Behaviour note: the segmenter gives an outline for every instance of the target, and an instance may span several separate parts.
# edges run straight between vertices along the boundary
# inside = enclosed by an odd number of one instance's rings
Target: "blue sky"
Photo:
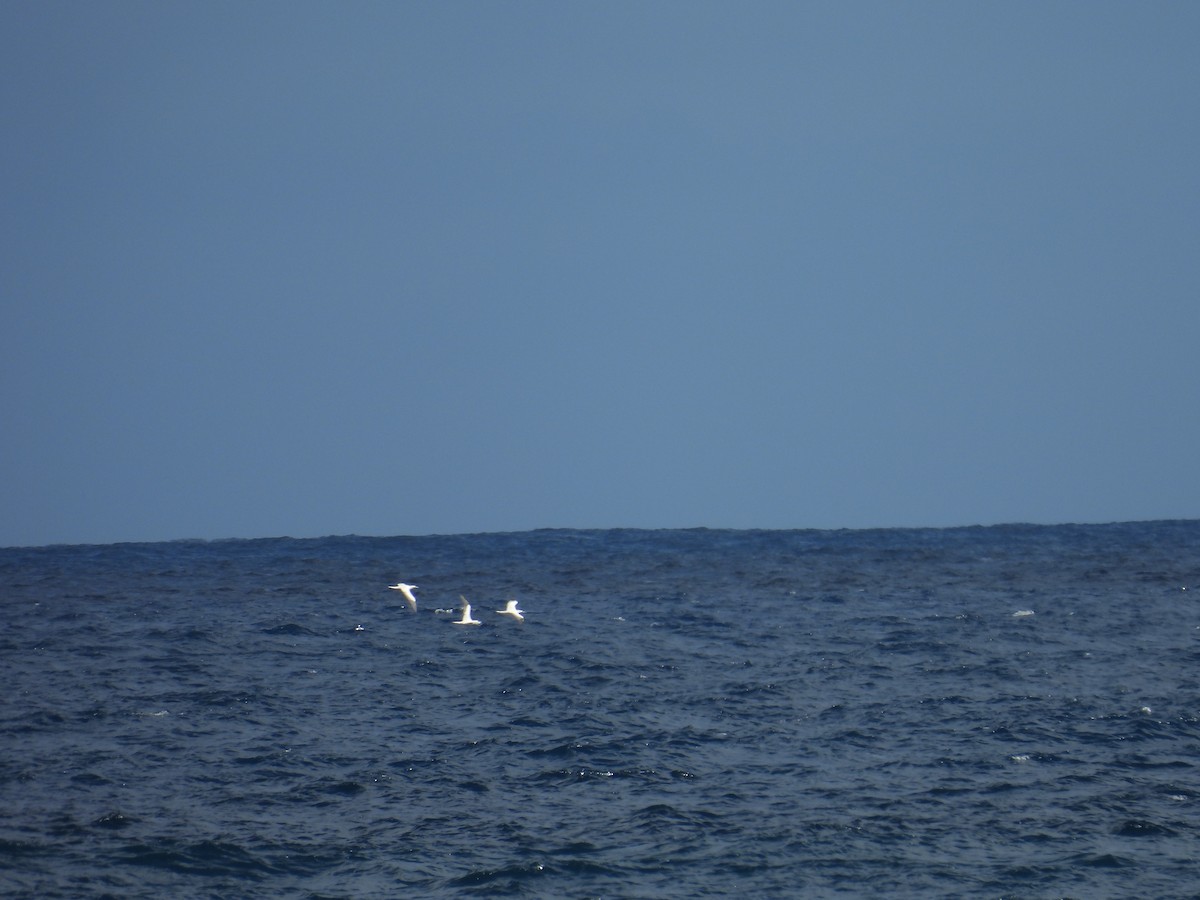
[[[0,5],[0,230],[0,545],[291,535],[452,533],[554,527],[856,527],[1193,518],[1200,514],[1200,116],[1200,4],[1119,2],[730,2],[50,3]]]

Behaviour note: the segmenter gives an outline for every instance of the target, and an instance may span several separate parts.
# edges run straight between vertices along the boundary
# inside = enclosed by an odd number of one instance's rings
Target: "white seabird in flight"
[[[417,602],[415,597],[412,592],[417,589],[417,585],[412,585],[401,582],[393,585],[389,585],[390,589],[401,592],[405,598],[411,610],[415,612],[417,608]]]
[[[475,625],[477,626],[481,624],[480,620],[472,618],[471,613],[471,607],[464,597],[459,596],[463,603],[461,619],[455,621],[454,624],[459,625]]]
[[[509,615],[519,621],[523,621],[524,617],[523,611],[518,608],[518,601],[514,599],[508,599],[505,609],[496,611],[498,614]]]

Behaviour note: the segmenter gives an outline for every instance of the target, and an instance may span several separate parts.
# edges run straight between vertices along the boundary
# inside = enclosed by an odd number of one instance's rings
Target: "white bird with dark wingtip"
[[[524,617],[523,611],[518,608],[518,601],[514,599],[508,599],[505,609],[495,611],[499,614],[512,616],[518,621],[523,621]]]
[[[417,585],[412,585],[401,582],[393,585],[389,585],[390,589],[401,592],[405,598],[411,610],[415,612],[417,608],[417,602],[415,597],[412,592],[417,589]]]
[[[464,597],[460,595],[463,604],[462,611],[462,617],[453,623],[457,625],[475,625],[477,626],[481,624],[480,620],[472,618],[471,613],[471,607]]]

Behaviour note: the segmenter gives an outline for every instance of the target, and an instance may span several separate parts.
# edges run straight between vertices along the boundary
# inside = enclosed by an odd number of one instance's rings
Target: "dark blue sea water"
[[[0,895],[11,898],[184,897],[390,898],[395,897],[1200,897],[1200,521],[1108,525],[857,531],[551,531],[442,537],[282,539],[0,549]],[[472,601],[480,627],[453,625],[460,593]],[[419,585],[416,614],[387,585],[399,579]],[[494,614],[512,596],[528,613],[524,624]]]

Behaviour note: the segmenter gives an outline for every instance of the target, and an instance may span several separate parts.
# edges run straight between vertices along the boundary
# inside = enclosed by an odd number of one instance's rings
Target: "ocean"
[[[234,540],[0,549],[0,895],[9,898],[439,898],[966,897],[1017,898],[1200,897],[1200,520],[1116,524],[865,530],[557,530],[452,536]],[[418,584],[416,613],[388,584]],[[461,595],[481,625],[455,625]],[[510,597],[526,612],[523,622],[496,613]]]

